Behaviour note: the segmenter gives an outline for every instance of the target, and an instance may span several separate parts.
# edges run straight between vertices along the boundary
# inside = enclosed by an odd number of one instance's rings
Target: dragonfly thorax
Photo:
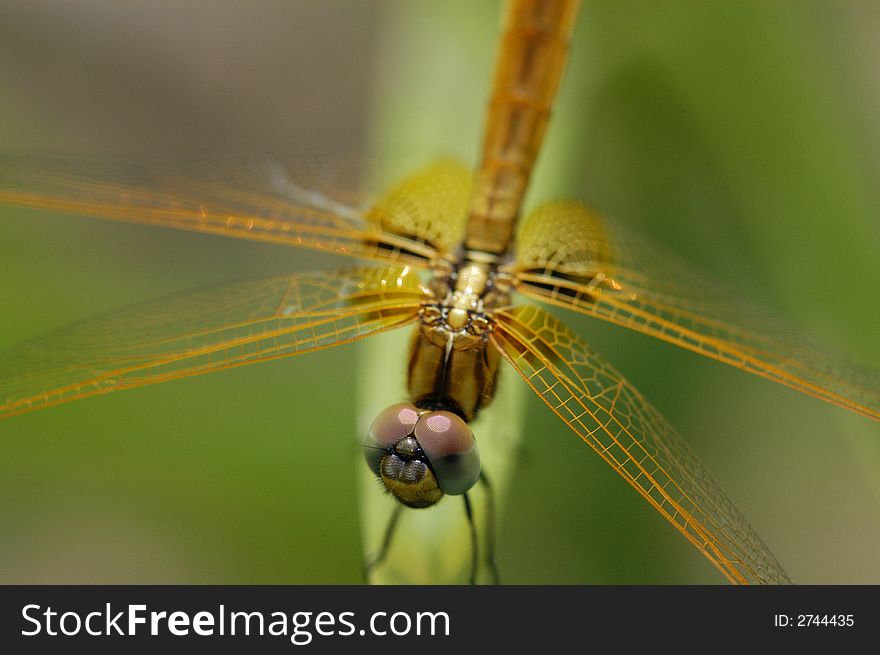
[[[432,297],[424,302],[419,313],[420,321],[411,344],[408,365],[408,389],[410,401],[421,410],[441,410],[453,413],[467,422],[473,421],[480,410],[493,399],[500,354],[488,343],[493,329],[493,311],[509,303],[510,276],[498,262],[498,256],[469,252],[459,260],[446,259],[435,267],[431,285]]]
[[[456,262],[445,260],[435,267],[433,285],[435,301],[426,305],[422,313],[423,322],[452,334],[482,336],[488,332],[491,326],[489,315],[492,309],[508,302],[510,291],[510,276],[498,264],[497,256],[477,251],[468,251],[462,259]]]

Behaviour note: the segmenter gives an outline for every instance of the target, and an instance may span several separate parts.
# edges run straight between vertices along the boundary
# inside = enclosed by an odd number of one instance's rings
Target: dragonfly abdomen
[[[506,27],[498,57],[486,124],[481,163],[477,176],[471,202],[466,238],[466,248],[496,254],[506,252],[512,240],[514,227],[535,159],[540,147],[567,56],[568,44],[577,11],[577,2],[572,0],[519,0],[510,3],[505,23]]]

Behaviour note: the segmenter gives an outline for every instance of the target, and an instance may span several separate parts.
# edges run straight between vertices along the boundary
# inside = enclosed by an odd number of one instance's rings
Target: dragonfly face
[[[454,495],[466,493],[478,480],[480,473],[480,461],[478,448],[472,432],[460,416],[448,411],[421,410],[409,402],[390,406],[379,415],[370,430],[369,442],[365,449],[367,464],[396,498],[409,507],[418,508],[428,507],[439,501],[444,493]]]

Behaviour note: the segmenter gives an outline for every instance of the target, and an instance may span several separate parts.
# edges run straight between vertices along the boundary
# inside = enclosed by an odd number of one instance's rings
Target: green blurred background
[[[532,199],[577,196],[666,243],[752,298],[876,368],[880,363],[880,7],[871,2],[731,2],[585,2]],[[3,151],[178,158],[211,153],[284,154],[389,151],[424,159],[451,153],[473,162],[479,137],[501,9],[496,2],[169,2],[5,0],[0,8],[0,147]],[[357,345],[86,400],[0,422],[0,582],[346,583],[360,581],[361,550],[355,473],[361,457],[354,440]],[[779,386],[641,336],[580,317],[567,319],[675,424],[797,583],[880,583],[880,426]],[[338,260],[279,247],[0,207],[0,347],[96,313],[202,284],[336,265]],[[722,583],[719,573],[535,399],[530,400],[516,481],[505,503],[497,555],[504,581],[512,583]]]

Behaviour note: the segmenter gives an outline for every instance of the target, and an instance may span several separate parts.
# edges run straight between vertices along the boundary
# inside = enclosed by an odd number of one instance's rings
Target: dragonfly
[[[400,350],[408,372],[408,397],[381,411],[364,439],[367,464],[397,504],[383,544],[366,569],[381,566],[402,507],[418,510],[459,495],[475,536],[470,494],[477,485],[490,485],[470,424],[492,404],[499,369],[509,366],[552,412],[733,583],[786,583],[785,571],[677,432],[625,377],[544,306],[563,308],[639,332],[769,379],[873,419],[880,420],[880,378],[696,272],[693,266],[578,202],[557,202],[540,206],[520,220],[521,208],[565,66],[579,3],[567,0],[512,0],[507,3],[477,171],[445,159],[416,170],[367,205],[359,204],[308,165],[273,161],[223,165],[197,163],[178,167],[140,163],[106,164],[34,158],[0,160],[0,202],[12,205],[306,248],[374,263],[228,284],[159,299],[78,323],[0,352],[0,416],[5,418],[92,396],[338,346],[409,327],[409,347]],[[479,563],[474,536],[471,580]],[[485,563],[494,569],[491,548]]]

